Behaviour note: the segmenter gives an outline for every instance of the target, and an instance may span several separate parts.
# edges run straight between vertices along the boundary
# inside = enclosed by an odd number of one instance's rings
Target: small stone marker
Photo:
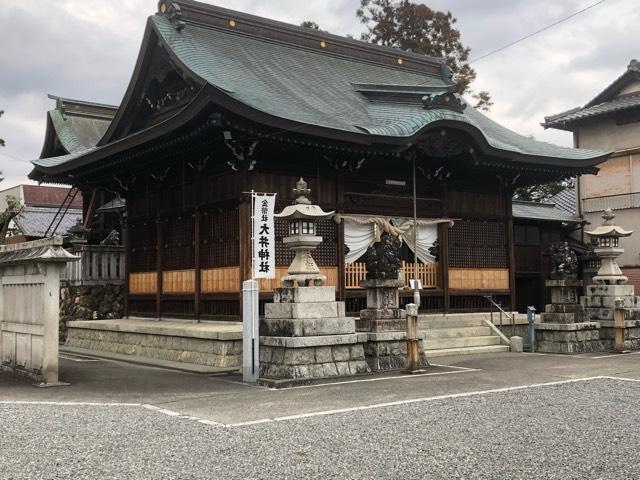
[[[510,336],[511,348],[511,352],[514,353],[522,353],[523,351],[523,341],[522,337],[518,336],[512,336],[511,338]]]

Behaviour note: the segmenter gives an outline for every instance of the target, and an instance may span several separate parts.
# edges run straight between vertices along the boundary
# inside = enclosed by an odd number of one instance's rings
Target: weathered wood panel
[[[129,274],[129,293],[133,295],[155,294],[157,290],[157,276],[156,272],[137,272]]]
[[[483,269],[449,268],[449,288],[453,290],[509,290],[509,269]]]
[[[195,270],[191,269],[186,270],[170,271],[161,272],[163,276],[162,285],[164,294],[186,294],[195,292]]]
[[[201,272],[201,277],[202,293],[235,292],[239,292],[240,280],[240,268],[237,266],[233,266],[229,267],[222,267],[210,269],[203,269]]]

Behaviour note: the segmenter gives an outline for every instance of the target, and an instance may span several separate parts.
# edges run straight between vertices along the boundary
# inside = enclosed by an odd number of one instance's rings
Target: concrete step
[[[465,327],[443,328],[433,328],[425,330],[428,339],[447,338],[472,337],[493,335],[490,328],[486,326],[477,327],[473,327]]]
[[[477,336],[475,337],[444,338],[425,340],[425,350],[434,350],[458,348],[469,347],[487,346],[500,345],[501,341],[499,336]]]
[[[453,356],[473,354],[498,353],[509,352],[509,347],[505,345],[493,345],[491,346],[482,346],[470,347],[454,348],[434,350],[426,350],[425,353],[428,359],[445,356]]]

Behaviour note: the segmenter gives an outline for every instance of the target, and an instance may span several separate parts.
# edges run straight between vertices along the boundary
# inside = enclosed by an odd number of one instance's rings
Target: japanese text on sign
[[[253,268],[254,278],[275,278],[275,243],[274,220],[275,195],[254,194],[253,200]]]

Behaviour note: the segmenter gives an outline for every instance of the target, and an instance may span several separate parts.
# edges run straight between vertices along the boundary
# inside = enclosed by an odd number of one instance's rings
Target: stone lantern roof
[[[285,207],[280,214],[275,214],[274,217],[285,220],[303,219],[318,220],[329,219],[336,213],[333,211],[329,212],[325,212],[317,205],[312,205],[310,200],[307,197],[311,190],[307,188],[307,183],[301,178],[296,184],[294,192],[297,196],[296,203]]]
[[[603,214],[602,217],[605,220],[602,225],[597,227],[591,231],[584,231],[589,235],[596,237],[629,237],[634,231],[629,231],[615,225],[614,221],[615,215],[609,207]]]

